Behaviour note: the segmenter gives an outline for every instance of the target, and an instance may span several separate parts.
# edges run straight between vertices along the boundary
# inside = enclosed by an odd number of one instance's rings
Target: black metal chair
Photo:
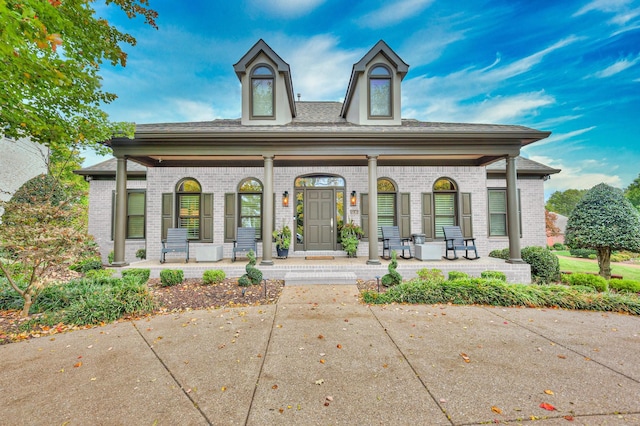
[[[397,251],[402,250],[402,254],[401,257],[405,259],[412,259],[411,247],[409,242],[409,238],[401,238],[400,235],[398,226],[381,226],[383,245],[383,250],[382,257],[388,259],[391,257],[391,251],[395,250]],[[405,256],[405,250],[408,250],[409,256]],[[385,257],[385,250],[389,254]]]
[[[460,226],[444,226],[442,227],[446,244],[446,255],[444,258],[448,260],[454,260],[458,259],[456,251],[459,250],[465,250],[465,254],[464,258],[471,260],[475,260],[479,258],[475,244],[475,238],[464,238]],[[469,251],[473,250],[475,257],[470,259],[469,255]],[[452,250],[454,257],[450,258],[448,254]]]

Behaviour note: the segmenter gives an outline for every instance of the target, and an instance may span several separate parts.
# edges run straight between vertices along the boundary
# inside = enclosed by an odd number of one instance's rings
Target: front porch
[[[270,266],[260,265],[259,257],[256,267],[262,271],[264,278],[272,280],[285,280],[287,273],[292,273],[298,276],[302,274],[312,277],[317,277],[317,284],[330,283],[327,277],[350,273],[355,274],[355,279],[362,280],[370,280],[387,273],[389,261],[381,258],[380,265],[366,265],[366,257],[350,258],[346,257],[343,252],[319,253],[307,253],[305,257],[296,256],[285,259],[274,259],[274,264]],[[530,265],[507,263],[503,260],[489,257],[483,257],[477,260],[469,260],[462,258],[452,261],[443,259],[434,261],[421,261],[414,258],[409,260],[398,258],[398,266],[397,270],[402,276],[406,280],[416,277],[418,270],[424,268],[441,270],[446,277],[450,271],[464,272],[472,276],[480,276],[481,272],[486,270],[501,271],[506,274],[508,283],[531,283]],[[158,278],[162,269],[180,269],[184,271],[185,278],[201,278],[205,270],[214,269],[219,269],[224,271],[227,277],[239,277],[245,273],[246,258],[240,258],[233,263],[228,257],[216,262],[198,262],[193,258],[188,263],[184,263],[184,258],[172,257],[167,256],[166,263],[160,264],[159,260],[146,260],[132,263],[121,269],[136,268],[150,268],[152,278]],[[307,284],[314,279],[307,278]]]

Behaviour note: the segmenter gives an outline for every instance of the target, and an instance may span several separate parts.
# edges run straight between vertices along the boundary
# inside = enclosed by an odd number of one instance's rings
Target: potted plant
[[[272,234],[274,239],[277,253],[278,258],[288,258],[288,252],[291,242],[291,230],[287,225],[283,225],[281,228],[274,230]]]
[[[343,225],[340,231],[341,242],[343,250],[347,252],[347,257],[356,257],[357,247],[358,249],[359,240],[364,234],[364,232],[360,226],[356,224],[352,221]]]

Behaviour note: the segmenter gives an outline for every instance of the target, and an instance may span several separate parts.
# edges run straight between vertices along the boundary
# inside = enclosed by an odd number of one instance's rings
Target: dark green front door
[[[305,199],[306,224],[305,225],[305,238],[306,242],[305,247],[306,250],[335,250],[335,198],[334,189],[307,189]]]

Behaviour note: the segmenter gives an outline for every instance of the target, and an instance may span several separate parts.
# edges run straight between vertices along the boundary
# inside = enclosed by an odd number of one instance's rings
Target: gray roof
[[[524,173],[543,175],[555,174],[560,172],[561,170],[550,167],[521,156],[517,156],[516,165],[518,172]],[[488,173],[504,173],[506,170],[506,160],[501,159],[486,166]]]
[[[141,124],[136,125],[136,133],[237,133],[289,132],[293,133],[317,131],[321,132],[344,133],[415,133],[428,134],[449,133],[472,134],[495,133],[513,133],[532,132],[541,135],[537,137],[546,137],[546,132],[541,132],[524,126],[491,124],[465,123],[426,122],[413,119],[403,119],[400,126],[379,125],[359,125],[348,122],[339,115],[343,104],[339,102],[304,102],[296,102],[297,116],[290,123],[282,125],[242,125],[240,119],[219,119],[211,121]]]
[[[101,176],[99,175],[111,176],[115,175],[117,164],[117,159],[112,157],[107,160],[91,166],[74,171],[74,173],[85,176]],[[133,176],[146,176],[147,169],[148,168],[133,161],[127,160],[127,174]]]

